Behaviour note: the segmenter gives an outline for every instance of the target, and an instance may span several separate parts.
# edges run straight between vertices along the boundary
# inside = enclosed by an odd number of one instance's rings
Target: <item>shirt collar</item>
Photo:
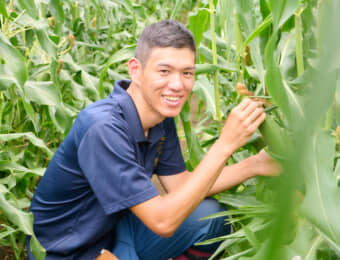
[[[148,139],[145,137],[144,132],[138,113],[137,109],[130,95],[126,91],[129,86],[131,82],[130,80],[120,80],[115,82],[113,92],[111,92],[110,97],[114,97],[117,101],[122,110],[122,111],[127,122],[129,127],[129,131],[131,135],[135,138],[136,142],[145,142],[154,143],[158,142],[161,137],[164,136],[165,132],[163,128],[163,122],[160,123],[153,127],[149,129],[149,134]]]

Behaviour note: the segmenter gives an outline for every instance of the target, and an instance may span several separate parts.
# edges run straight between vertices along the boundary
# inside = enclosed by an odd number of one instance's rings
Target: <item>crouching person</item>
[[[41,244],[47,249],[47,260],[68,259],[95,259],[104,248],[122,260],[146,259],[146,260],[175,258],[182,259],[203,259],[213,253],[217,245],[194,247],[195,243],[230,232],[230,227],[224,223],[223,218],[199,221],[203,217],[220,211],[217,201],[207,198],[240,183],[256,175],[275,175],[279,168],[264,151],[237,164],[225,167],[226,162],[233,152],[245,144],[265,118],[261,103],[246,99],[231,111],[218,139],[212,146],[198,166],[191,173],[186,170],[179,143],[173,118],[179,114],[193,87],[195,78],[195,62],[196,48],[193,36],[183,25],[175,21],[167,20],[146,27],[138,41],[135,56],[128,62],[129,80],[122,80],[115,83],[113,92],[106,98],[92,104],[80,112],[67,136],[54,155],[46,171],[35,192],[31,206],[34,217],[34,231]],[[161,197],[151,180],[152,173],[157,174],[167,194]],[[34,259],[30,252],[29,259]]]

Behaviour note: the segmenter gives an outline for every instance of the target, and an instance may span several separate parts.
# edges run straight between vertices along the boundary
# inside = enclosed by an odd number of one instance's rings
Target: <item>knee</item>
[[[202,202],[194,212],[194,213],[198,220],[199,219],[203,218],[210,215],[224,211],[225,209],[221,207],[217,200],[216,200],[212,198],[208,198],[202,201]],[[219,217],[218,219],[220,219]]]
[[[200,231],[200,239],[196,242],[199,242],[210,239],[229,234],[231,233],[231,225],[227,221],[228,218],[225,216],[203,220],[198,220],[198,223]],[[221,207],[218,202],[214,199],[205,199],[197,209],[197,215],[201,218],[220,212],[227,210]],[[194,247],[199,250],[207,252],[213,252],[216,250],[220,243],[213,243],[203,246]]]
[[[220,217],[202,220],[201,219],[210,215],[221,212],[226,210],[227,209],[221,207],[218,202],[217,200],[210,198],[206,198],[193,213],[192,216],[192,221],[197,222],[193,225],[198,225],[200,229],[205,229],[207,234],[211,234],[212,233],[217,235],[215,236],[219,236],[225,234],[230,233],[230,229],[229,225],[226,224],[227,217],[223,216],[224,217]]]

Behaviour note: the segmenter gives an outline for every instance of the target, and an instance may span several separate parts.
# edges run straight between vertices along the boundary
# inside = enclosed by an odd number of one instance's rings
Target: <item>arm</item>
[[[259,125],[263,122],[265,115],[260,103],[245,99],[236,107],[230,113],[219,138],[212,146],[202,161],[191,174],[187,174],[186,180],[180,183],[165,196],[157,196],[151,199],[130,208],[133,213],[138,217],[154,232],[160,235],[167,237],[171,236],[179,226],[193,211],[209,193],[222,171],[227,160],[232,153],[247,142]]]
[[[257,176],[274,176],[279,174],[281,170],[281,166],[275,161],[262,149],[258,154],[250,157],[238,163],[224,167],[221,173],[212,187],[209,192],[207,196],[211,196],[235,186],[241,183],[250,178]],[[185,171],[179,174],[166,176],[159,176],[159,178],[166,191],[170,192],[170,191],[175,189],[181,183],[185,182],[189,179],[192,172]]]

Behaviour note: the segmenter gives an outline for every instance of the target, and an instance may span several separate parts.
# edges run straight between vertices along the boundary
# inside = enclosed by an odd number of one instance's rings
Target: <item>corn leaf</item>
[[[25,62],[24,58],[19,51],[12,46],[12,45],[1,31],[0,32],[0,54],[1,56],[5,61],[7,67],[11,72],[13,76],[18,82],[22,87],[26,81],[28,76]]]
[[[236,9],[240,24],[246,36],[244,37],[248,37],[254,33],[254,31],[260,32],[260,30],[256,28],[256,23],[254,5],[251,1],[245,0],[235,1]],[[254,34],[249,42],[250,48],[250,54],[258,74],[260,82],[264,83],[264,72],[263,61],[260,49],[259,38],[254,38]],[[244,46],[241,50],[243,51]],[[256,91],[259,92],[259,90]]]
[[[19,164],[13,162],[7,161],[0,161],[0,170],[3,171],[8,170],[12,172],[16,172],[18,173],[20,178],[22,178],[25,174],[30,173],[32,173],[39,176],[43,176],[43,174],[45,170],[44,168],[29,169]]]
[[[191,127],[190,118],[190,107],[188,102],[186,102],[181,111],[180,116],[183,126],[188,149],[189,151],[189,160],[188,162],[191,169],[191,170],[195,168],[203,158],[204,152],[200,144],[197,136],[194,132]]]
[[[267,69],[265,76],[265,82],[267,89],[275,104],[277,104],[280,108],[289,121],[292,122],[294,117],[296,120],[300,120],[304,117],[304,113],[298,97],[290,88],[285,81],[282,76],[280,69],[275,60],[275,46],[277,38],[277,34],[274,34],[267,45],[265,52],[265,65]]]
[[[0,134],[0,141],[4,141],[6,142],[17,139],[22,138],[26,138],[34,145],[40,148],[44,151],[46,152],[49,157],[52,157],[53,153],[45,144],[44,141],[37,137],[31,132],[26,132],[28,133],[24,133],[6,134]]]
[[[302,205],[302,211],[305,217],[327,236],[331,240],[336,244],[340,245],[340,227],[337,220],[338,220],[340,209],[340,190],[337,185],[334,175],[332,174],[335,142],[334,143],[334,138],[324,131],[317,132],[311,137],[309,146],[306,145],[305,154],[306,152],[305,163],[309,164],[306,168],[306,195]]]
[[[192,33],[193,33],[196,43],[197,48],[198,48],[203,37],[203,33],[207,30],[209,19],[209,15],[210,17],[209,11],[205,9],[198,9],[197,12],[193,13],[189,16],[189,28]]]
[[[281,1],[273,0],[269,0],[269,1],[271,8],[273,19],[274,31],[278,30],[293,14],[296,9],[297,9],[299,1],[297,0],[285,0]]]
[[[0,13],[3,17],[7,19],[8,17],[7,11],[6,8],[5,0],[0,0]]]
[[[7,218],[11,222],[20,230],[26,234],[32,236],[34,241],[33,244],[32,252],[34,256],[35,256],[37,260],[43,260],[45,257],[45,250],[38,241],[35,237],[35,236],[33,232],[33,215],[32,213],[28,213],[17,208],[7,201],[4,195],[4,193],[0,192],[0,208],[3,213]],[[2,185],[0,184],[0,186],[4,186]]]
[[[48,105],[57,106],[59,105],[61,101],[58,90],[56,88],[52,81],[41,82],[31,81],[27,81],[24,86],[25,92],[25,96],[27,100],[34,102],[40,105]]]
[[[263,122],[259,128],[260,131],[263,138],[265,142],[269,147],[272,152],[277,155],[282,156],[286,155],[289,150],[292,149],[292,144],[290,138],[290,137],[287,133],[287,131],[279,126],[275,121],[273,117],[273,116],[267,114],[265,121]]]
[[[65,19],[65,15],[63,10],[62,5],[60,2],[60,0],[50,0],[49,3],[50,9],[53,16],[57,22],[58,23],[63,24]]]
[[[214,95],[214,90],[213,86],[208,80],[205,76],[200,76],[196,81],[193,90],[194,93],[198,95],[201,99],[205,101],[207,114],[215,118],[216,116],[216,109]]]
[[[35,1],[33,0],[18,0],[19,4],[23,10],[27,10],[26,11],[29,15],[35,19],[38,19],[38,10],[35,5]]]

